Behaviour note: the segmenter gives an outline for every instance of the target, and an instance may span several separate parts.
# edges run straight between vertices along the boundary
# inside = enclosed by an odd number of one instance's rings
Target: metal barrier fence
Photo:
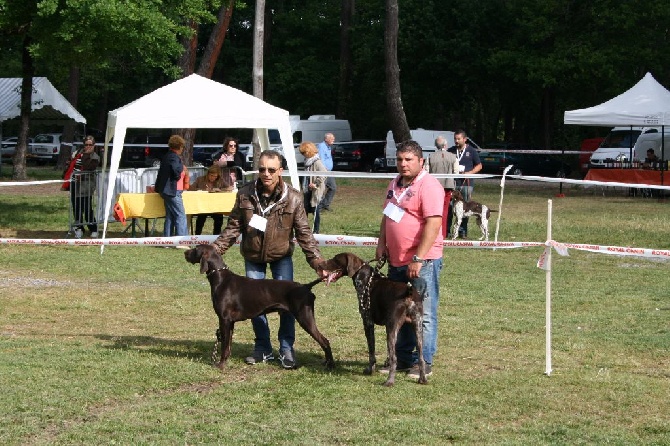
[[[95,172],[81,172],[74,174],[70,182],[70,196],[69,225],[68,236],[81,237],[86,230],[93,236],[97,236],[97,224],[104,222],[105,218],[110,222],[114,222],[113,209],[108,216],[104,216],[104,197],[106,197],[109,172],[93,171]],[[153,186],[156,179],[158,168],[150,168],[128,169],[119,169],[116,176],[113,193],[114,198],[121,193],[146,193],[148,186]],[[191,182],[194,182],[197,178],[205,173],[206,168],[194,166],[188,168]],[[81,229],[82,233],[76,231]]]

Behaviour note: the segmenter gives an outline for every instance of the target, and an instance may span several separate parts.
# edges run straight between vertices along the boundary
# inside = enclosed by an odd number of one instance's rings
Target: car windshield
[[[50,135],[37,135],[34,140],[34,142],[39,143],[49,143],[53,142],[53,137]]]
[[[600,147],[607,148],[632,148],[641,133],[641,130],[617,130],[610,132],[600,145]]]

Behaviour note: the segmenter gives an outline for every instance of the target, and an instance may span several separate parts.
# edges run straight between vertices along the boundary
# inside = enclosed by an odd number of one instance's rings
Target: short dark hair
[[[282,154],[277,151],[272,149],[268,149],[261,152],[259,159],[264,157],[272,159],[275,158],[279,159],[280,167],[282,167],[284,162],[284,158]]]
[[[467,138],[467,135],[464,129],[460,128],[459,129],[458,128],[454,134],[455,135],[463,135],[463,137]]]
[[[413,140],[407,140],[398,144],[397,149],[397,153],[403,153],[410,152],[414,154],[419,158],[423,158],[423,152],[422,148],[419,143]]]

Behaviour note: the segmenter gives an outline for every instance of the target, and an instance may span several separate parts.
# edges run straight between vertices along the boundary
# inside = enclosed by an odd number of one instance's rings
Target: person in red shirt
[[[410,281],[424,299],[423,330],[423,356],[426,363],[426,375],[431,376],[433,357],[437,349],[437,313],[439,301],[439,275],[442,267],[443,239],[441,231],[444,196],[444,188],[440,182],[423,169],[424,160],[421,147],[417,142],[410,140],[402,143],[398,146],[396,159],[399,175],[391,181],[387,189],[376,254],[377,259],[385,257],[389,260],[388,277],[392,280],[402,282]],[[397,371],[406,370],[410,378],[418,379],[419,375],[415,336],[410,324],[404,324],[399,331],[396,347],[398,362]],[[382,367],[379,372],[388,373],[388,367]]]

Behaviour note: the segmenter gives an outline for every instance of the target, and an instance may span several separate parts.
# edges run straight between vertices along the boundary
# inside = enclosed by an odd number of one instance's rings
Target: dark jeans
[[[466,202],[470,201],[474,188],[474,183],[468,179],[463,180],[457,180],[456,185],[456,189],[460,191],[463,197]],[[467,229],[468,225],[469,217],[464,217],[458,230],[459,234],[463,237],[467,237]]]
[[[78,229],[83,229],[83,225],[87,223],[88,229],[92,232],[97,232],[97,224],[92,207],[92,196],[76,197],[74,190],[71,190],[71,200],[73,212],[74,227]]]
[[[214,227],[213,230],[213,235],[219,235],[221,232],[223,221],[223,214],[197,214],[195,228],[195,234],[198,235],[202,234],[202,231],[207,217],[212,217]]]

